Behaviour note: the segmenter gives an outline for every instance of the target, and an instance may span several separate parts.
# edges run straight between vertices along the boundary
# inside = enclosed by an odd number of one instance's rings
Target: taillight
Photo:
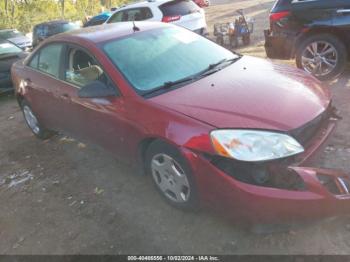
[[[282,20],[286,18],[291,15],[290,11],[283,11],[275,13],[270,13],[270,25],[272,30],[272,26],[274,23],[278,23]]]
[[[177,16],[165,16],[162,18],[162,22],[168,23],[171,22],[175,21],[180,20],[181,16],[179,15]]]

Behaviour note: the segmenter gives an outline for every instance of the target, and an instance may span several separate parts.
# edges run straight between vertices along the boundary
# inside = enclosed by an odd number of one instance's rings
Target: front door
[[[85,50],[73,46],[68,48],[65,53],[65,58],[64,81],[67,85],[60,90],[58,96],[66,98],[62,102],[62,106],[66,119],[65,127],[67,132],[73,136],[79,138],[86,139],[114,152],[119,155],[123,155],[123,146],[125,131],[125,126],[126,120],[124,119],[125,113],[123,98],[118,95],[118,90],[98,62]],[[85,86],[94,81],[100,81],[110,88],[115,90],[116,95],[107,97],[81,98],[78,95],[78,91]]]

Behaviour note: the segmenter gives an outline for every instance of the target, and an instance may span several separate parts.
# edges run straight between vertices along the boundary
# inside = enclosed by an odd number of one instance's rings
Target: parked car
[[[30,49],[32,46],[32,39],[26,36],[22,33],[15,29],[3,29],[5,30],[0,30],[0,39],[5,40],[7,40],[11,42],[17,46],[24,50],[26,49]]]
[[[199,205],[207,205],[219,208],[234,217],[257,223],[324,217],[350,213],[350,181],[347,175],[334,171],[303,167],[324,144],[336,125],[336,117],[328,88],[306,73],[289,66],[274,64],[267,60],[236,54],[193,32],[170,24],[151,22],[137,22],[137,28],[130,22],[111,25],[97,26],[55,36],[49,39],[23,62],[16,63],[12,70],[16,89],[16,95],[28,126],[38,138],[47,139],[54,130],[99,144],[150,176],[162,196],[171,204],[179,208],[192,209]]]
[[[41,42],[47,38],[56,34],[57,34],[77,29],[80,27],[78,24],[63,20],[54,20],[56,21],[52,21],[39,24],[34,26],[33,31],[33,35],[32,40],[33,38],[33,47],[35,47]]]
[[[172,23],[186,28],[199,34],[206,35],[207,33],[207,27],[204,10],[200,8],[191,0],[165,0],[153,1],[145,1],[132,4],[119,8],[105,23],[113,23],[127,21],[141,21],[145,20],[150,21],[160,21],[168,23]]]
[[[13,63],[26,57],[27,53],[7,40],[0,40],[0,94],[1,94],[8,91],[13,90],[13,88],[11,78],[11,74],[10,70]]]
[[[270,13],[270,29],[265,31],[265,48],[268,57],[282,59],[287,59],[296,58],[296,65],[321,80],[326,80],[334,78],[342,73],[349,59],[350,43],[350,1],[346,0],[338,0],[334,1],[320,0],[309,1],[277,0]]]
[[[198,6],[202,8],[204,7],[208,7],[210,4],[210,0],[193,0]]]
[[[102,13],[97,15],[93,17],[84,24],[83,27],[87,27],[91,26],[100,25],[106,22],[106,20],[113,14],[110,12],[104,12]]]

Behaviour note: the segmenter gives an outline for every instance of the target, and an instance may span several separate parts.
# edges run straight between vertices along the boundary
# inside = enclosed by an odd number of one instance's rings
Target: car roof
[[[174,0],[150,0],[146,1],[142,1],[128,4],[121,7],[114,12],[116,12],[127,9],[141,7],[158,6],[165,3],[173,1]]]
[[[55,41],[82,42],[91,42],[96,44],[125,36],[131,35],[136,33],[133,29],[133,22],[118,22],[120,23],[96,25],[96,26],[83,28],[55,35],[50,38],[50,42]],[[173,26],[174,25],[158,22],[154,22],[138,21],[134,23],[140,30],[140,32],[160,28],[164,28]]]

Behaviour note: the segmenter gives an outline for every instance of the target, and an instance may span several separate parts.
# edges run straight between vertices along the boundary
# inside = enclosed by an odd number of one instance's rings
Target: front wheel
[[[340,75],[344,70],[346,65],[347,59],[347,51],[345,46],[341,40],[334,36],[329,34],[320,34],[309,37],[303,41],[297,50],[296,55],[296,63],[298,67],[313,75],[317,78],[322,81],[326,80],[330,80]]]
[[[146,167],[148,172],[151,176],[156,187],[162,196],[172,205],[178,208],[185,209],[195,209],[197,206],[197,195],[194,181],[190,167],[184,158],[177,149],[170,145],[161,141],[155,141],[149,147],[146,154]]]
[[[38,118],[33,111],[31,107],[27,101],[23,100],[21,103],[21,107],[23,114],[25,120],[28,126],[34,134],[37,137],[41,139],[46,139],[52,136],[53,132],[46,129],[45,129],[39,121]]]

